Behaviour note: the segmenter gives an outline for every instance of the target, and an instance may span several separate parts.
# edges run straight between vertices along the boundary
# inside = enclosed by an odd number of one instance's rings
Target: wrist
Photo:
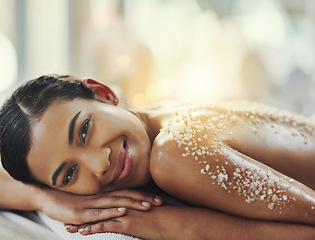
[[[52,189],[46,188],[48,187],[38,186],[34,186],[34,193],[33,202],[34,210],[37,211],[43,211],[44,209],[44,204],[46,201],[47,197]]]
[[[161,229],[159,229],[159,232],[162,233],[162,239],[172,239],[176,240],[179,239],[194,239],[195,235],[194,235],[190,238],[191,234],[191,232],[190,225],[186,222],[188,221],[189,223],[189,219],[187,219],[186,209],[187,207],[168,205],[164,205],[155,209],[161,213],[163,217],[163,221],[161,225]],[[187,236],[188,232],[190,234],[189,237]],[[166,225],[165,221],[166,219],[167,223]]]

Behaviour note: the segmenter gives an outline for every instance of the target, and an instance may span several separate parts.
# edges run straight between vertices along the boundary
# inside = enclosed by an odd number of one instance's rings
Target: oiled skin
[[[232,108],[228,105],[197,108],[193,107],[173,109],[173,113],[161,115],[162,130],[155,139],[150,160],[150,168],[153,179],[163,190],[194,205],[216,209],[241,216],[258,219],[295,222],[315,225],[315,199],[314,188],[315,150],[314,126],[309,122],[294,115],[279,114],[269,109],[262,109],[255,106],[244,106],[239,105]],[[205,148],[213,154],[196,154],[192,155],[194,143]],[[193,124],[199,124],[198,130],[183,142],[183,135],[194,128]],[[246,180],[251,185],[247,188],[241,184]],[[214,122],[211,128],[205,123]],[[236,183],[240,184],[237,188],[232,186]],[[182,120],[188,116],[188,121]],[[171,123],[166,119],[173,119]],[[221,177],[220,182],[217,177]]]

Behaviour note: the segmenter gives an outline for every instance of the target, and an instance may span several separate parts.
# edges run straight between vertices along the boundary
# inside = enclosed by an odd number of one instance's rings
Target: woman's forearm
[[[112,219],[89,224],[68,226],[70,232],[78,232],[84,235],[106,232],[114,232],[129,235],[143,239],[166,240],[204,239],[219,240],[253,240],[283,240],[311,240],[315,239],[315,227],[304,225],[290,223],[272,222],[249,219],[236,216],[204,208],[193,207],[164,205],[160,207],[153,207],[150,211],[142,212],[128,209],[126,215]]]
[[[166,192],[180,199],[193,205],[215,209],[240,216],[262,220],[308,224],[315,225],[315,192],[303,184],[259,162],[224,144],[220,148],[220,153],[212,158],[205,158],[200,164],[193,159],[192,156],[183,158],[178,157],[179,154],[174,151],[177,147],[177,143],[164,141],[166,142],[157,148],[163,148],[164,153],[159,150],[151,154],[151,160],[150,165],[152,177],[158,186]],[[174,162],[172,157],[177,158]]]
[[[245,218],[235,216],[215,211],[202,208],[186,207],[175,207],[171,206],[167,210],[170,218],[168,222],[175,224],[173,232],[175,234],[172,239],[204,239],[227,240],[225,239],[233,240],[237,240],[241,239],[245,240],[249,240],[253,239],[258,240],[263,240],[267,239],[272,240],[279,240],[283,239],[288,240],[293,240],[300,239],[298,240],[315,239],[315,227],[307,225],[256,220]]]
[[[34,185],[29,184],[25,184],[21,182],[15,180],[6,173],[4,169],[0,165],[0,190],[1,194],[0,199],[0,209],[29,210],[27,211],[39,210],[38,199],[42,191],[46,191],[42,188]]]
[[[30,184],[25,184],[17,181],[12,178],[1,167],[0,172],[0,190],[1,194],[0,199],[0,209],[8,209],[32,211],[41,210],[50,218],[63,222],[73,224],[81,224],[114,218],[125,214],[127,208],[131,209],[135,209],[139,211],[145,211],[149,210],[151,206],[160,206],[162,202],[153,195],[142,192],[129,189],[97,194],[98,195],[80,195],[64,192],[44,186],[38,186]]]

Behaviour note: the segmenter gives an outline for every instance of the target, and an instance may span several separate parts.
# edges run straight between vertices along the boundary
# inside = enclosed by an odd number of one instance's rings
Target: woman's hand
[[[119,233],[136,237],[143,239],[176,239],[173,235],[180,230],[180,232],[184,230],[177,228],[173,226],[178,225],[176,213],[172,206],[165,205],[160,207],[153,207],[148,211],[141,211],[130,209],[127,210],[125,215],[121,216],[111,219],[94,223],[79,225],[67,225],[66,228],[70,233],[78,232],[82,234],[82,235],[86,235],[98,233],[111,232]]]
[[[159,206],[163,203],[160,197],[150,194],[130,189],[120,190],[92,195],[78,195],[47,188],[45,188],[38,197],[37,200],[38,209],[44,212],[50,218],[69,224],[74,224],[79,225],[91,222],[95,222],[115,218],[122,216],[126,213],[126,208],[143,211],[147,211],[153,206]]]

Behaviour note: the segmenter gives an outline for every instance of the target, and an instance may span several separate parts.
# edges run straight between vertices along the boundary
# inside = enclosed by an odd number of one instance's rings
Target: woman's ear
[[[93,91],[95,95],[95,98],[103,102],[108,103],[115,105],[118,105],[118,99],[114,92],[107,86],[95,80],[91,79],[83,79],[82,82],[84,87],[85,87]]]

